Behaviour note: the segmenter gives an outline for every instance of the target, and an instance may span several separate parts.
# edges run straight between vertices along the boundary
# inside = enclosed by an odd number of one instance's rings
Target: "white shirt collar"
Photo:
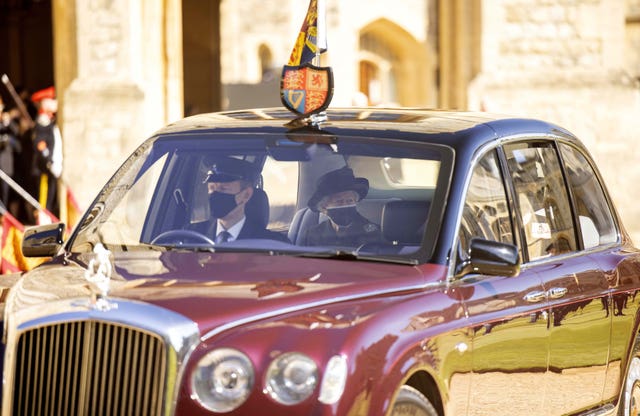
[[[243,226],[246,221],[246,217],[243,217],[243,218],[231,227],[229,229],[225,229],[222,225],[218,219],[217,228],[217,232],[218,234],[223,231],[227,231],[230,235],[230,236],[227,241],[233,241],[237,239],[240,232]]]

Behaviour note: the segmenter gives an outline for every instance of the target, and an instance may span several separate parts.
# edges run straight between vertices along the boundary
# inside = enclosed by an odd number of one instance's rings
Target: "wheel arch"
[[[437,384],[435,380],[427,371],[420,370],[409,376],[409,379],[404,383],[414,388],[424,395],[432,404],[440,416],[444,416],[444,408],[442,398]]]
[[[623,369],[625,369],[625,373],[622,373],[622,380],[623,384],[626,377],[626,371],[634,355],[640,357],[640,307],[635,312],[635,317],[633,325],[632,335],[629,339],[627,347],[628,352],[624,358],[623,356]]]

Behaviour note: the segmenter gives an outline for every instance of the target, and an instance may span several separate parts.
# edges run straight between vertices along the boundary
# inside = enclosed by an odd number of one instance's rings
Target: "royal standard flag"
[[[312,64],[313,59],[327,49],[326,43],[325,24],[324,0],[311,0],[308,11],[299,33],[288,63],[284,66],[281,81],[281,100],[284,106],[293,112],[302,115],[303,117],[322,112],[327,108],[333,95],[333,75],[330,67],[319,67]]]
[[[299,66],[307,63],[311,63],[315,57],[323,52],[327,49],[324,0],[310,0],[310,4],[304,21],[298,35],[287,66]]]

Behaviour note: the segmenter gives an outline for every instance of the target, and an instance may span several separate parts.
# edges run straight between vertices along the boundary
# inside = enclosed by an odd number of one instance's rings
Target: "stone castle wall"
[[[625,42],[625,21],[627,14],[621,0],[491,0],[483,12],[483,71],[473,82],[469,92],[469,107],[490,111],[545,119],[568,129],[578,136],[587,146],[595,159],[624,222],[635,241],[640,241],[640,207],[632,190],[640,180],[640,147],[636,144],[640,136],[640,84],[636,76],[640,74],[640,67],[634,74],[628,63],[630,54]]]
[[[467,93],[468,108],[543,118],[575,132],[587,145],[597,161],[627,227],[640,243],[640,204],[635,203],[634,184],[640,182],[639,147],[636,143],[640,128],[640,0],[472,0],[455,2],[457,13],[467,16],[467,5],[480,5],[481,23],[472,45],[480,51],[480,71],[472,80]],[[65,178],[85,207],[123,159],[145,136],[182,114],[180,0],[115,0],[108,2],[75,2],[68,27],[76,26],[77,57],[74,69],[61,66],[55,79],[69,78],[61,88],[65,162]],[[435,0],[395,0],[391,8],[388,0],[326,0],[329,50],[327,63],[333,66],[337,85],[333,105],[350,105],[354,92],[358,92],[358,62],[363,56],[359,43],[364,29],[373,27],[377,35],[389,28],[395,31],[380,39],[404,54],[401,67],[429,65],[432,74],[444,51],[437,51]],[[223,84],[254,84],[262,81],[261,45],[267,48],[271,66],[276,69],[286,62],[309,2],[300,0],[221,0],[221,55]],[[478,64],[462,60],[454,62],[459,68]],[[411,105],[434,106],[433,93],[427,101]],[[448,33],[457,33],[463,28],[450,26]]]

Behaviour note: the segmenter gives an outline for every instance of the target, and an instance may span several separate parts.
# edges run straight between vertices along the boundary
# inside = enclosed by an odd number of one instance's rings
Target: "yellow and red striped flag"
[[[326,27],[326,22],[324,0],[310,0],[309,7],[301,28],[297,37],[287,65],[292,66],[299,66],[307,63],[311,63],[314,58],[327,50]]]
[[[21,247],[24,233],[24,226],[14,217],[9,212],[5,212],[2,216],[1,258],[0,267],[0,272],[3,274],[30,270],[40,264],[48,260],[48,258],[27,258],[23,256]]]

